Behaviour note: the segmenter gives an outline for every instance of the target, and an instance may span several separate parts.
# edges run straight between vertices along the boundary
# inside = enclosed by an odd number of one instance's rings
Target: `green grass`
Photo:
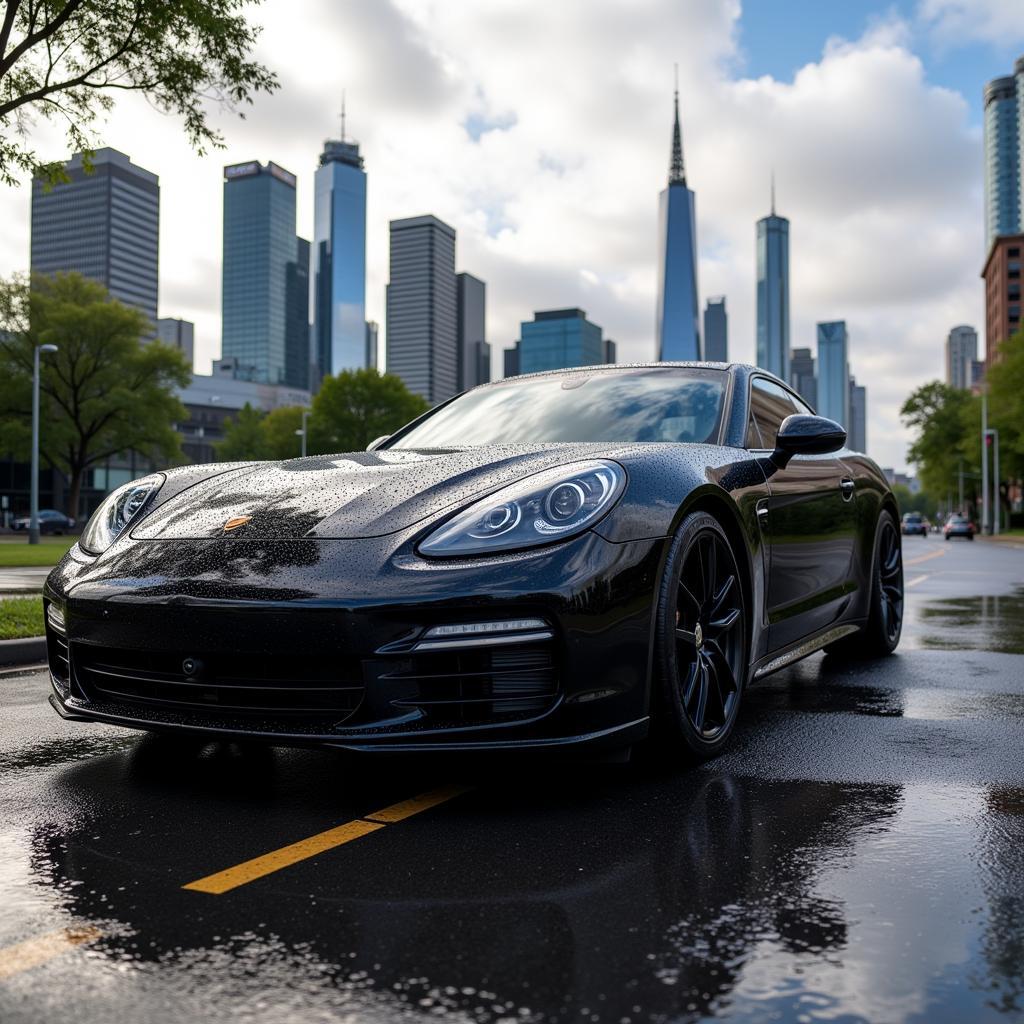
[[[0,539],[0,567],[42,567],[55,565],[76,541],[77,537],[61,536],[41,536],[39,545],[29,545],[26,536],[13,537]]]
[[[45,632],[42,599],[38,597],[20,597],[0,600],[0,640],[42,636]]]

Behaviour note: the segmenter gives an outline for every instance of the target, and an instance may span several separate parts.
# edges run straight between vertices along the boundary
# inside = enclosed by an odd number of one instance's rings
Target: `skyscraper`
[[[659,195],[659,271],[656,330],[657,358],[663,361],[701,359],[697,273],[695,194],[687,187],[681,137],[678,94],[676,88],[674,102],[674,120],[670,169],[667,187]]]
[[[849,407],[850,393],[848,361],[848,336],[845,321],[817,323],[818,404],[816,412],[839,423],[849,431],[850,427]]]
[[[728,362],[728,320],[726,308],[726,300],[723,296],[708,299],[704,313],[704,358],[709,361]]]
[[[984,91],[984,136],[986,253],[997,236],[1019,233],[1022,229],[1022,153],[1024,138],[1021,125],[1024,120],[1024,57],[1016,62],[1015,75],[996,78],[986,84]]]
[[[785,380],[789,379],[790,329],[789,288],[789,219],[777,215],[775,209],[775,191],[773,178],[771,193],[771,213],[757,222],[756,245],[757,285],[757,322],[756,353],[757,365]]]
[[[813,409],[817,407],[817,381],[815,373],[815,361],[810,348],[794,348],[791,354],[789,383]]]
[[[157,336],[160,341],[182,352],[191,368],[194,368],[194,324],[189,321],[173,318],[160,318],[157,322]]]
[[[867,449],[866,434],[866,414],[867,410],[866,387],[855,383],[855,379],[851,377],[849,389],[849,413],[850,421],[848,427],[847,447],[858,452],[866,453]]]
[[[519,346],[519,372],[525,374],[542,371],[589,365],[600,365],[606,360],[602,328],[586,319],[585,311],[577,308],[535,312],[533,321],[521,322]]]
[[[617,363],[617,344],[613,339],[605,338],[603,343],[604,345],[604,352],[603,359],[604,363],[611,365]]]
[[[503,378],[508,378],[519,375],[520,371],[519,366],[519,359],[520,343],[517,341],[515,345],[503,350]]]
[[[367,179],[357,143],[342,140],[326,141],[315,176],[314,221],[310,299],[313,323],[312,336],[313,385],[315,389],[323,376],[366,366],[365,320],[366,238],[366,197]]]
[[[970,326],[962,325],[953,328],[948,335],[945,348],[946,364],[946,382],[951,388],[966,389],[971,386],[971,363],[977,360],[978,336],[976,330]]]
[[[159,181],[155,174],[133,164],[128,156],[109,147],[97,150],[92,159],[93,171],[87,174],[81,154],[75,154],[64,168],[70,181],[46,191],[41,180],[33,180],[31,224],[31,269],[33,273],[77,272],[104,285],[113,297],[142,311],[156,327],[158,294]]]
[[[386,328],[387,372],[399,376],[412,392],[422,395],[430,404],[436,404],[454,395],[458,389],[457,296],[455,265],[456,231],[432,215],[390,221],[390,279],[387,289],[387,323]]]
[[[222,290],[222,358],[235,360],[244,376],[256,382],[304,387],[308,386],[308,280],[309,243],[296,236],[295,176],[276,164],[252,161],[225,167]]]
[[[471,274],[464,272],[457,274],[458,390],[464,390],[490,381],[490,347],[486,341],[486,284]]]
[[[375,321],[367,321],[365,326],[366,330],[366,367],[372,369],[378,369],[379,324]]]
[[[985,358],[986,368],[993,365],[1000,360],[1000,346],[1021,328],[1022,300],[1022,269],[1024,262],[1024,233],[998,236],[992,243],[982,274],[985,288]]]

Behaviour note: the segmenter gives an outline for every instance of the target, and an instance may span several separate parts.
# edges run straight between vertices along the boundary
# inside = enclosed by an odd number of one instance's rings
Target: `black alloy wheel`
[[[875,586],[879,601],[878,609],[880,624],[888,651],[894,650],[898,642],[902,628],[904,597],[903,569],[901,540],[888,514],[883,513],[880,525],[876,570]]]
[[[747,674],[748,631],[742,582],[736,559],[723,529],[711,515],[699,512],[687,516],[674,539],[661,589],[658,610],[658,639],[661,681],[659,706],[655,706],[654,736],[659,748],[674,759],[703,760],[722,749],[735,723]]]

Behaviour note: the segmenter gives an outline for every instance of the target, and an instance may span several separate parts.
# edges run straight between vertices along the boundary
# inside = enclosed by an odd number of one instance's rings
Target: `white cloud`
[[[950,47],[961,45],[966,41],[980,41],[1005,46],[1013,45],[1024,40],[1024,20],[1019,0],[919,0],[918,17],[931,31],[935,39],[941,46]]]
[[[258,102],[243,122],[219,114],[229,149],[200,159],[189,150],[177,126],[136,99],[120,103],[104,139],[162,176],[161,313],[196,319],[198,352],[207,359],[218,350],[222,164],[249,159],[273,159],[299,175],[299,231],[308,237],[312,214],[312,174],[323,138],[336,131],[341,89],[347,88],[350,133],[360,140],[369,175],[367,315],[383,321],[389,219],[432,211],[459,229],[458,264],[488,281],[488,329],[500,373],[500,351],[538,307],[580,305],[619,342],[620,359],[653,358],[657,194],[666,180],[670,141],[672,64],[679,62],[687,170],[697,201],[701,293],[727,295],[733,358],[754,359],[754,222],[767,211],[769,173],[777,170],[779,210],[791,219],[793,345],[813,345],[815,320],[845,318],[850,322],[852,371],[869,387],[869,447],[882,464],[904,465],[905,440],[897,408],[911,386],[942,374],[942,343],[950,325],[981,322],[981,145],[960,95],[931,85],[898,20],[877,22],[860,41],[831,39],[819,60],[798,70],[790,81],[740,77],[736,35],[738,0],[604,0],[600,3],[507,0],[461,5],[420,0],[311,3],[300,20],[287,0],[271,0],[258,13],[266,26],[260,52],[281,76],[282,90]],[[29,191],[0,189],[0,274],[26,267],[28,260]],[[61,138],[45,127],[38,148],[45,155],[62,153]]]

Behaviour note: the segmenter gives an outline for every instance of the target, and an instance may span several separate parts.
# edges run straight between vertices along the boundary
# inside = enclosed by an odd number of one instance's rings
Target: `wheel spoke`
[[[740,610],[737,608],[733,608],[724,613],[718,618],[708,622],[707,627],[707,635],[710,637],[717,637],[731,629],[740,618]]]
[[[710,602],[714,596],[714,589],[717,578],[717,546],[715,538],[709,534],[707,539],[704,565],[706,571],[704,592],[706,601]]]
[[[709,644],[708,648],[711,653],[711,662],[719,681],[725,688],[726,692],[723,699],[723,711],[727,697],[739,690],[732,668],[721,647],[717,641]]]
[[[680,580],[679,587],[679,594],[687,600],[691,605],[695,615],[699,615],[701,608],[701,603],[685,583]]]
[[[683,702],[684,708],[688,708],[693,696],[700,677],[700,658],[695,658],[689,667],[686,684],[683,688]]]
[[[675,632],[676,639],[689,645],[696,648],[696,637],[695,632],[678,627],[676,627]]]
[[[706,665],[701,660],[698,667],[699,689],[697,696],[697,707],[691,719],[696,731],[702,734],[704,727],[704,721],[706,712],[709,683],[709,673]]]
[[[736,577],[733,575],[729,575],[725,582],[713,596],[711,610],[709,616],[712,619],[718,618],[723,607],[736,582]]]

